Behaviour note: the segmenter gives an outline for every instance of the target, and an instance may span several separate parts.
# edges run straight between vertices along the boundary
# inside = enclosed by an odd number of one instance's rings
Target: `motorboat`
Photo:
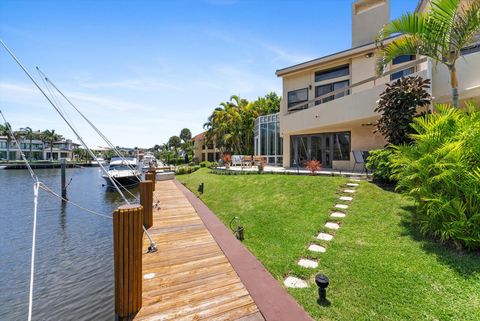
[[[108,175],[105,174],[101,176],[106,180],[108,186],[114,186],[110,179],[110,176],[116,183],[125,187],[137,185],[141,178],[142,173],[138,168],[139,164],[136,158],[127,158],[113,157],[111,160],[107,171]]]
[[[100,166],[100,165],[104,166],[104,167],[108,165],[108,161],[106,160],[102,157],[97,157],[97,159],[96,160],[91,162],[92,166],[97,167],[95,166]]]
[[[157,167],[158,163],[157,159],[155,157],[152,152],[147,152],[143,158],[143,170],[147,170],[151,167]]]

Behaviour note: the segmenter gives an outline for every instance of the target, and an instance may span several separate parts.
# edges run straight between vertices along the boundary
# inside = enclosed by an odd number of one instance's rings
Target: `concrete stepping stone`
[[[326,228],[337,230],[340,228],[340,225],[336,223],[332,222],[327,222],[325,225]]]
[[[335,208],[344,209],[346,209],[350,206],[343,204],[337,204],[336,203]]]
[[[298,265],[307,268],[317,268],[318,266],[318,262],[308,259],[301,259],[298,261]]]
[[[325,241],[329,241],[333,239],[333,236],[329,234],[325,233],[319,233],[317,237],[317,239]]]
[[[355,182],[360,182],[362,181],[358,178],[351,178],[350,181]]]
[[[322,246],[315,244],[311,244],[308,248],[308,250],[313,251],[311,252],[325,253],[326,251],[326,249]]]
[[[352,187],[357,187],[360,185],[357,183],[348,183],[345,185]]]
[[[307,288],[308,286],[307,282],[306,281],[296,277],[290,276],[288,276],[284,281],[284,285],[289,288]]]
[[[355,193],[356,191],[357,190],[349,189],[345,189],[344,192],[347,193]]]
[[[353,199],[352,197],[346,196],[341,196],[339,199],[343,201],[352,201]]]
[[[346,214],[341,212],[333,212],[330,216],[334,218],[342,218],[346,217]]]

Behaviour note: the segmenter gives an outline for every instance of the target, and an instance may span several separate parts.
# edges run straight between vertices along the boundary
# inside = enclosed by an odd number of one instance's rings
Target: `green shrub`
[[[438,112],[415,119],[413,126],[417,134],[411,134],[414,141],[412,145],[402,145],[397,148],[397,153],[392,157],[393,171],[393,177],[398,180],[397,188],[404,191],[416,200],[417,208],[414,218],[422,233],[432,235],[444,242],[452,242],[457,245],[472,250],[480,248],[480,110],[472,105],[467,106],[467,110],[460,110],[443,105],[437,107]]]
[[[373,180],[380,182],[392,182],[391,176],[392,174],[392,170],[391,159],[394,153],[393,149],[387,148],[385,149],[381,149],[370,151],[366,163],[366,167],[373,175]]]
[[[215,168],[219,166],[218,162],[211,162],[209,166],[207,167],[211,168]]]
[[[203,168],[205,167],[209,168],[211,166],[211,162],[207,161],[203,161],[198,165],[201,165],[199,166]]]
[[[199,165],[195,165],[193,166],[184,166],[178,167],[176,171],[175,172],[176,175],[180,175],[192,173],[201,168],[201,166]]]

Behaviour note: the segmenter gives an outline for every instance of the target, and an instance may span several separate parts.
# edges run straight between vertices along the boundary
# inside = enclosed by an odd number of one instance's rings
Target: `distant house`
[[[194,146],[194,158],[200,162],[205,161],[216,162],[220,160],[221,155],[219,150],[216,146],[215,142],[206,142],[205,131],[193,137],[192,139]]]
[[[357,0],[352,5],[352,48],[278,70],[275,74],[283,80],[283,97],[279,116],[280,120],[280,135],[283,139],[283,166],[288,168],[296,165],[303,166],[306,161],[313,159],[319,160],[324,168],[343,169],[351,169],[354,163],[352,151],[364,151],[385,147],[386,141],[381,134],[373,132],[379,115],[374,112],[380,94],[384,89],[386,83],[408,75],[419,75],[424,78],[432,79],[432,94],[435,102],[450,102],[450,80],[447,69],[441,65],[434,67],[430,60],[414,56],[401,56],[396,58],[382,77],[375,77],[376,51],[375,39],[381,27],[390,21],[390,0]],[[457,69],[460,82],[459,93],[461,101],[472,99],[480,100],[480,48],[477,44],[465,51],[463,56],[457,63]],[[427,1],[420,1],[417,10],[425,10]],[[260,148],[266,144],[259,143]],[[267,149],[274,145],[270,144]]]
[[[37,140],[33,139],[31,143],[32,145],[32,160],[44,160],[44,144],[41,140]],[[8,142],[6,136],[0,136],[0,160],[5,160],[8,158],[7,155],[8,148],[7,147]],[[21,160],[21,156],[17,146],[13,140],[11,140],[9,149],[10,155],[9,160]],[[20,139],[18,140],[21,149],[24,154],[28,158],[30,158],[30,139]]]
[[[73,155],[73,151],[80,146],[80,144],[74,143],[71,139],[61,140],[62,141],[53,142],[53,152],[51,153],[50,143],[45,143],[43,153],[44,154],[43,159],[48,160],[52,160],[50,159],[57,160],[64,159],[69,160],[73,160],[74,156]]]

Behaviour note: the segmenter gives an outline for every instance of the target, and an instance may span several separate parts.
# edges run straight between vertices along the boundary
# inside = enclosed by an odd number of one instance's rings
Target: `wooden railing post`
[[[113,213],[114,257],[115,299],[115,313],[120,320],[127,320],[134,316],[140,309],[142,305],[142,272],[143,220],[143,207],[137,204],[119,206]]]
[[[140,181],[140,202],[143,207],[143,224],[146,229],[149,229],[153,224],[153,182],[150,180]]]
[[[156,168],[153,168],[149,170],[150,174],[151,172],[153,176],[153,186],[154,186],[153,190],[155,190],[156,180]]]
[[[156,177],[155,177],[156,175],[156,171],[155,173],[148,171],[145,175],[145,180],[151,180],[153,183],[153,191],[155,191]]]

